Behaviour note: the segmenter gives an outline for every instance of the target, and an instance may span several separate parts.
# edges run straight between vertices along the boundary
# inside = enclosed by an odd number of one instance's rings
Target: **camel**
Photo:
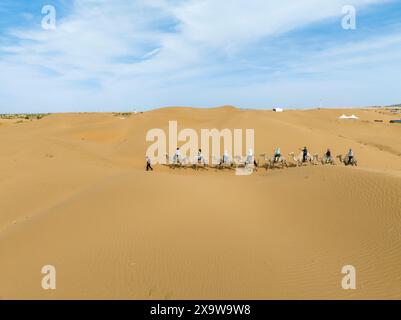
[[[276,161],[276,157],[273,156],[273,157],[269,159],[269,167],[272,168],[281,168],[288,167],[288,165],[286,159],[282,156],[277,160]]]
[[[165,155],[166,159],[166,166],[167,166],[172,169],[174,169],[180,167],[180,164],[179,159],[174,158],[170,158],[168,154]]]
[[[294,152],[292,152],[288,154],[290,155],[288,156],[292,157],[293,160],[297,167],[298,166],[302,166],[303,162],[303,155],[302,153],[297,156],[296,157]]]
[[[184,168],[184,169],[192,167],[196,170],[199,168],[207,169],[207,166],[205,161],[203,161],[203,166],[202,164],[197,162],[197,158],[196,161],[192,161],[190,157],[178,157],[174,156],[173,158],[170,158],[168,154],[166,154],[166,164],[169,168],[174,169],[180,168],[180,169]]]
[[[358,164],[358,162],[356,158],[354,157],[352,161],[350,163],[348,155],[344,157],[343,156],[342,154],[338,155],[337,157],[341,163],[343,163],[347,166],[349,165],[353,166],[357,166]]]
[[[317,164],[316,161],[318,161],[319,156],[320,155],[316,154],[313,156],[309,153],[308,152],[307,158],[307,162],[304,162],[303,159],[303,153],[301,153],[297,156],[296,157],[294,152],[290,152],[289,155],[293,160],[297,166],[301,166],[308,162],[311,164],[315,165]]]
[[[234,162],[229,158],[224,159],[224,161],[223,162],[223,158],[218,158],[214,156],[213,157],[215,165],[213,167],[217,170],[234,170]]]
[[[270,167],[270,163],[269,159],[270,160],[268,155],[266,154],[260,154],[259,158],[260,156],[262,159],[262,161],[259,161],[258,166],[259,166],[266,169],[267,171]],[[262,163],[264,164],[261,164]]]
[[[313,155],[312,160],[313,164],[316,165],[318,164],[320,158],[318,153],[317,153]]]
[[[172,160],[168,162],[169,167],[173,169],[180,168],[185,168],[187,167],[189,163],[189,159],[188,157],[182,158],[183,157],[178,157],[174,156]]]
[[[234,157],[233,167],[234,166],[235,169],[243,168],[242,169],[246,168],[250,168],[256,171],[259,165],[257,161],[254,158],[252,163],[251,161],[250,163],[250,159],[246,158],[247,159],[244,159],[240,156],[238,155]]]
[[[246,160],[243,160],[242,156],[236,155],[234,158],[234,162],[233,162],[235,167],[238,168],[244,168],[246,165]]]
[[[264,163],[261,167],[265,168],[267,171],[268,169],[281,168],[288,167],[288,164],[286,159],[282,156],[276,161],[276,159],[273,155],[273,157],[270,157],[266,154],[261,154],[260,157],[262,157],[264,161]],[[258,166],[259,166],[258,162],[257,165]]]
[[[325,155],[324,155],[321,160],[322,165],[331,164],[331,165],[335,165],[335,161],[333,157],[329,157],[329,158]]]
[[[203,158],[203,156],[200,158],[199,159],[197,155],[197,157],[195,157],[193,162],[192,163],[193,169],[197,171],[200,169],[207,170],[208,170],[208,164],[205,158]]]

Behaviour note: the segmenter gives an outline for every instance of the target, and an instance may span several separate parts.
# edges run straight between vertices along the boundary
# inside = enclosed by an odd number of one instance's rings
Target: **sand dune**
[[[388,124],[394,115],[384,114],[377,110],[323,110],[291,111],[279,114],[268,111],[244,110],[225,107],[213,109],[167,108],[123,118],[109,114],[55,114],[38,120],[19,123],[9,120],[1,120],[0,134],[0,298],[79,299],[202,299],[277,299],[281,298],[307,299],[401,298],[401,126]],[[177,120],[180,128],[255,128],[255,153],[271,153],[279,145],[285,154],[307,145],[313,153],[323,153],[328,146],[337,154],[344,154],[349,147],[353,148],[359,160],[359,167],[319,166],[270,171],[260,170],[251,176],[239,177],[230,172],[173,170],[158,165],[152,173],[144,172],[145,134],[151,128],[168,128],[168,120]],[[41,267],[49,263],[57,268],[57,291],[46,291],[41,288]],[[341,267],[350,264],[357,268],[357,290],[346,291],[341,288]],[[336,119],[343,113],[358,114],[360,121],[343,121]],[[383,119],[384,123],[375,123],[374,119]]]

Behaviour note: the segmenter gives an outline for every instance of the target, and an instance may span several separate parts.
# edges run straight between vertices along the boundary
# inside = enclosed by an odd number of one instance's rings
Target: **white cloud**
[[[0,105],[0,109],[19,108],[37,108],[57,111],[78,109],[97,110],[130,108],[134,104],[158,105],[183,103],[197,105],[197,100],[190,101],[192,95],[209,104],[228,103],[209,87],[209,82],[230,88],[230,73],[242,66],[252,66],[254,61],[244,61],[238,58],[244,50],[248,50],[262,40],[266,41],[290,31],[331,18],[338,17],[340,26],[341,9],[343,5],[354,4],[361,10],[366,6],[384,1],[374,0],[296,0],[269,1],[265,0],[139,0],[135,1],[115,0],[74,0],[73,12],[58,22],[56,31],[40,30],[36,26],[31,29],[10,29],[10,36],[16,40],[14,45],[0,45],[0,51],[8,54],[0,57],[0,97],[10,105]],[[300,70],[318,73],[320,67],[327,70],[327,63],[318,57],[319,63],[314,66],[312,60],[306,56],[300,61],[286,61],[283,73]],[[329,48],[324,54],[337,57],[348,52],[353,54],[367,51],[369,44],[354,44],[348,49]],[[394,45],[394,39],[389,37],[375,46]],[[209,99],[199,98],[199,93],[193,94],[200,86]],[[269,72],[270,67],[256,65],[250,69]],[[18,81],[10,81],[10,75],[18,77]],[[21,97],[21,86],[26,93]],[[226,90],[227,100],[232,97]],[[245,97],[237,100],[245,102]]]

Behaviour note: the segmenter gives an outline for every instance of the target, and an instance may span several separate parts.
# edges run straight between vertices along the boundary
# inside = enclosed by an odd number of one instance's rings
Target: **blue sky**
[[[401,0],[194,0],[30,0],[1,0],[0,5],[0,113],[39,112],[112,111],[144,110],[165,106],[188,106],[211,107],[230,104],[245,108],[265,108],[279,106],[295,108],[384,105],[401,103]],[[353,5],[356,9],[357,29],[345,31],[340,24],[344,16],[341,9],[346,5]],[[57,15],[55,30],[46,30],[41,27],[43,5],[54,5]]]

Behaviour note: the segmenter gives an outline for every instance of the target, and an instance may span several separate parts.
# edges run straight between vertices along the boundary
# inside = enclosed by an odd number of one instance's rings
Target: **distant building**
[[[282,108],[273,108],[273,111],[276,112],[284,112],[284,109]]]

